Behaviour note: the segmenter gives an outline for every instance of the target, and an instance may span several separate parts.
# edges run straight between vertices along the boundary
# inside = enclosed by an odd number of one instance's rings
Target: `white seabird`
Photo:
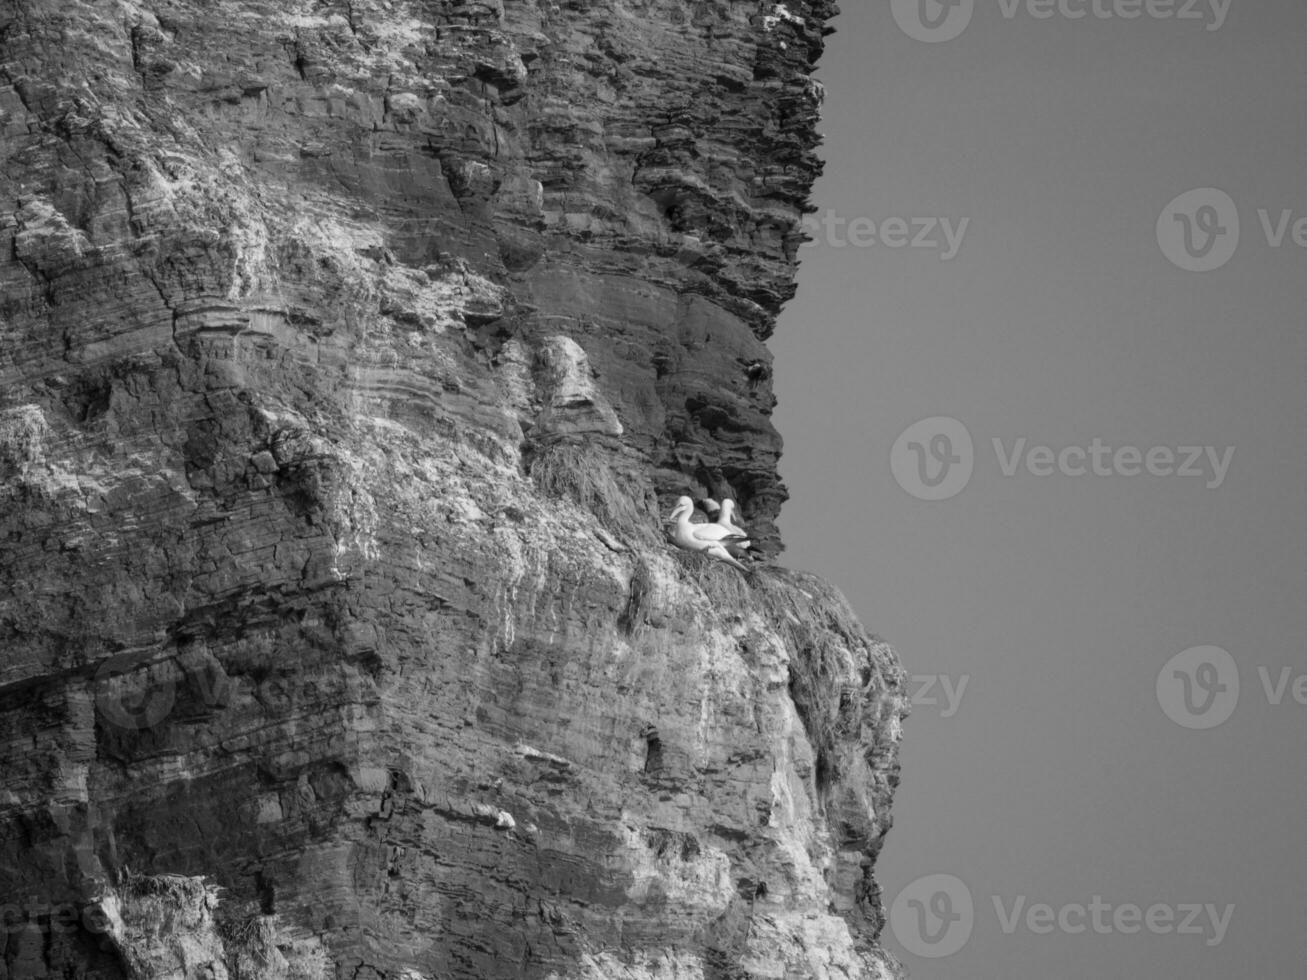
[[[720,505],[714,499],[706,498],[703,503],[715,524],[724,528],[732,535],[742,539],[726,545],[728,550],[735,558],[753,557],[752,542],[748,538],[748,532],[742,527],[734,523],[733,517],[735,505],[735,500],[726,497]]]
[[[732,565],[742,571],[749,570],[728,551],[731,545],[738,544],[746,539],[729,531],[724,527],[716,523],[694,524],[691,519],[694,509],[693,501],[687,496],[681,496],[668,519],[676,523],[672,539],[676,545],[684,550],[703,553]]]
[[[735,500],[725,497],[720,506],[720,511],[716,519],[716,523],[728,529],[731,533],[746,536],[747,532],[734,522]]]

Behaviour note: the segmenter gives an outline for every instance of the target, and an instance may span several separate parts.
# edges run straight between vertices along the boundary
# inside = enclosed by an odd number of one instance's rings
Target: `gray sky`
[[[1098,18],[1087,0],[1069,0],[1088,17],[1039,19],[1009,0],[978,0],[966,29],[947,43],[923,43],[900,29],[889,3],[852,0],[838,19],[823,68],[827,170],[814,202],[844,222],[864,217],[859,248],[842,225],[804,250],[799,292],[773,339],[789,501],[782,520],[789,564],[819,571],[841,585],[868,626],[896,646],[910,675],[941,675],[907,722],[895,819],[878,871],[889,903],[904,888],[909,899],[923,874],[955,875],[974,901],[970,936],[952,956],[918,955],[900,941],[915,922],[931,955],[959,937],[947,920],[900,914],[885,938],[918,979],[1099,980],[1103,977],[1299,977],[1307,860],[1307,706],[1295,702],[1292,679],[1276,705],[1262,683],[1307,673],[1306,343],[1307,249],[1294,243],[1293,222],[1307,215],[1303,122],[1307,91],[1307,10],[1299,0],[1233,0],[1218,30],[1210,0],[1193,5],[1206,20]],[[949,499],[922,501],[895,481],[890,451],[909,424],[941,415],[961,421],[974,442],[971,478]],[[1201,730],[1171,719],[1159,702],[1158,674],[1173,656],[1200,644],[1229,651],[1241,686],[1227,721]],[[1159,216],[1173,254],[1187,218],[1163,211],[1182,191],[1211,187],[1227,193],[1239,215],[1239,246],[1219,269],[1185,272],[1162,250]],[[1203,475],[1126,475],[1142,465],[1130,456],[1099,456],[1107,476],[1078,475],[1092,442],[1156,450],[1154,470],[1186,446],[1213,448],[1194,465]],[[1188,720],[1199,719],[1229,672],[1205,653],[1166,671],[1164,698],[1174,711],[1182,684],[1191,683]],[[893,247],[896,217],[907,219],[910,240],[928,218],[966,227],[954,258],[936,225],[937,247]],[[1195,257],[1218,219],[1217,249],[1232,242],[1228,210],[1187,208]],[[938,479],[941,444],[927,426],[899,456]],[[1033,458],[1005,476],[1003,459],[1021,436],[1052,451]],[[1273,233],[1292,209],[1280,247],[1270,244],[1258,211],[1265,208]],[[1128,905],[1157,908],[1153,927],[1135,926]],[[1049,926],[1026,910],[1041,902],[1064,919]],[[1129,0],[1098,0],[1099,10],[1130,10]],[[966,681],[951,717],[947,698]]]

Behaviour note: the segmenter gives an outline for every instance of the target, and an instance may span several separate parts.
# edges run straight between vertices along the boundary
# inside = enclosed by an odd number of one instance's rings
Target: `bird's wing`
[[[718,542],[726,542],[746,540],[746,536],[733,534],[726,529],[716,524],[694,525],[691,530],[692,535],[697,541]]]
[[[748,572],[747,566],[745,566],[729,553],[730,552],[719,544],[706,549],[706,553],[711,556],[731,565],[742,571]]]

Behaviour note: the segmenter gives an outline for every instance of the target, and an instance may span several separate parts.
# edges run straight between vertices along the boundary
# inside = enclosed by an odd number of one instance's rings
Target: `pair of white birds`
[[[669,522],[674,522],[673,541],[679,547],[688,551],[700,552],[747,572],[748,568],[738,560],[748,554],[752,544],[743,528],[733,522],[735,503],[732,499],[724,499],[717,511],[716,519],[708,523],[694,523],[692,519],[695,509],[692,499],[683,495],[678,500],[669,518]],[[708,500],[704,503],[711,509],[717,506],[714,501]]]

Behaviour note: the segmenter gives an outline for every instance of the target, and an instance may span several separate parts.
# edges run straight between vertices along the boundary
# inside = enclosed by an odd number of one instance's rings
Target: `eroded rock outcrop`
[[[748,577],[669,547],[660,516],[679,493],[737,497],[757,540],[775,553],[780,487],[766,339],[793,282],[800,219],[814,175],[818,89],[809,76],[834,7],[825,0],[563,0],[0,0],[0,871],[0,976],[467,978],[882,978],[897,970],[877,942],[883,914],[871,867],[887,827],[905,697],[897,661],[823,581],[769,565]]]

